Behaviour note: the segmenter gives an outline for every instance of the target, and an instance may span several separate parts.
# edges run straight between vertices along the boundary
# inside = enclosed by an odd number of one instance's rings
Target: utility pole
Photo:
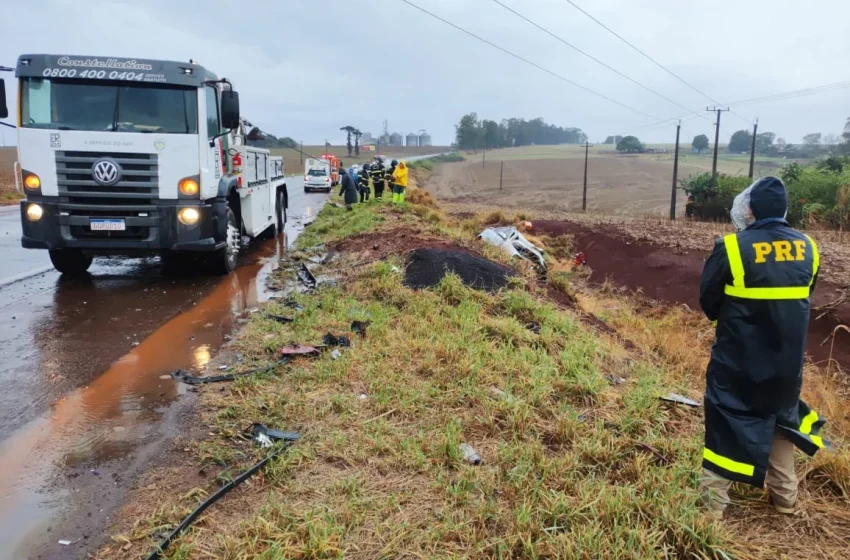
[[[749,175],[749,179],[752,180],[754,175],[754,165],[756,149],[756,141],[758,126],[758,120],[757,118],[754,124],[754,129],[752,139],[750,158]]]
[[[588,167],[588,163],[589,149],[590,145],[587,141],[585,146],[586,150],[586,153],[584,171],[583,194],[582,206],[582,210],[586,212],[587,206],[587,187]]]
[[[680,142],[681,121],[680,119],[677,125],[676,140],[674,155],[674,164],[671,197],[670,216],[671,221],[676,219],[677,193],[678,169],[679,146]]]
[[[501,191],[503,187],[503,173],[504,163],[502,160],[500,163],[500,188],[499,190]]]
[[[482,169],[486,168],[486,143],[482,151]]]
[[[719,144],[719,137],[721,113],[730,111],[730,108],[724,109],[715,107],[711,108],[706,107],[708,112],[716,112],[717,115],[715,140],[712,171],[712,186],[716,187],[717,183],[717,164]]]

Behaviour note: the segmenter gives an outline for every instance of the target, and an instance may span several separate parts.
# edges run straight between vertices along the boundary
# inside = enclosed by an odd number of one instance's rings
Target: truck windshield
[[[325,169],[310,169],[308,173],[309,176],[327,176],[327,173]]]
[[[197,89],[161,84],[133,84],[102,81],[91,81],[32,78],[22,78],[21,97],[22,127],[70,130],[157,133],[174,134],[198,134]]]

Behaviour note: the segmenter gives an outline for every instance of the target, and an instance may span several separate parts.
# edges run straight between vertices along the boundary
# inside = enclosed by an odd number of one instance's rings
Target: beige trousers
[[[797,479],[794,464],[794,444],[777,431],[774,435],[769,460],[769,466],[766,476],[766,483],[774,505],[785,508],[793,508],[797,500]],[[701,480],[701,488],[705,502],[711,511],[720,512],[724,511],[730,502],[728,491],[733,483],[720,475],[704,468]]]

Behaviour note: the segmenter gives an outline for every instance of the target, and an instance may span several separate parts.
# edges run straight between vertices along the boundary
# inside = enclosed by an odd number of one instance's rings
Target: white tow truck
[[[239,96],[230,83],[195,63],[120,58],[41,54],[19,56],[15,72],[20,90],[17,109],[18,155],[15,178],[27,199],[20,203],[23,248],[48,249],[54,268],[67,275],[85,274],[95,256],[161,256],[166,265],[187,254],[202,254],[216,272],[226,274],[234,270],[243,239],[274,235],[284,229],[288,199],[282,158],[271,156],[269,151],[251,146],[239,113]],[[0,99],[0,115],[8,114],[4,93]]]

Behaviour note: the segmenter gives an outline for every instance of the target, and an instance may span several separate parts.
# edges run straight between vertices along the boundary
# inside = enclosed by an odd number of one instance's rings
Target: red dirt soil
[[[612,228],[590,229],[574,223],[561,221],[533,221],[534,234],[563,235],[574,235],[575,251],[584,252],[592,272],[591,281],[601,283],[610,278],[616,285],[635,291],[640,291],[647,297],[671,304],[684,304],[699,312],[699,286],[705,259],[710,254],[710,247],[703,252],[687,251],[678,252],[674,249],[631,240]],[[824,366],[829,358],[832,333],[838,324],[850,325],[850,302],[845,302],[823,317],[814,308],[832,303],[841,297],[841,286],[820,281],[812,299],[812,319],[809,330],[808,354],[817,363]],[[839,331],[835,345],[833,358],[843,368],[850,371],[850,344],[845,333]]]

